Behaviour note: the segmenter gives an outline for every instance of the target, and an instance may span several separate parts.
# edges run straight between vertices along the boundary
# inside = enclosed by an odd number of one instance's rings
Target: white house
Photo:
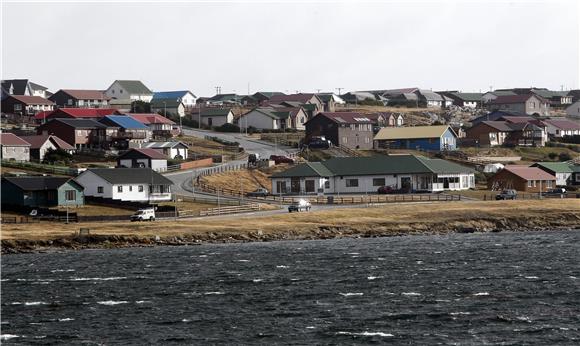
[[[566,112],[567,116],[571,117],[580,118],[580,101],[576,101],[576,102],[572,104],[566,108]]]
[[[83,187],[85,196],[125,201],[142,202],[154,202],[169,201],[173,198],[171,191],[172,181],[149,168],[101,168],[97,169],[89,169],[80,174],[75,180]]]
[[[158,172],[163,172],[167,170],[167,157],[162,153],[154,149],[144,148],[140,148],[138,149],[132,149],[119,156],[117,160],[117,164],[119,167],[134,168],[150,168]]]
[[[232,124],[234,119],[234,115],[231,108],[207,108],[205,109],[201,109],[201,114],[199,109],[197,110],[194,109],[192,113],[192,119],[196,121],[201,121],[201,123],[208,126],[213,127],[221,126],[227,123]]]
[[[191,108],[195,106],[197,98],[191,91],[187,90],[182,90],[180,91],[172,91],[154,92],[152,100],[161,99],[179,99],[183,104],[187,108]]]
[[[177,141],[169,141],[167,142],[155,142],[143,143],[141,147],[146,148],[154,149],[162,153],[167,157],[171,159],[181,159],[186,160],[188,157],[188,149],[189,147],[185,144],[181,142]]]
[[[304,124],[308,121],[308,116],[302,107],[282,107],[272,106],[270,107],[257,107],[247,113],[242,115],[238,120],[238,126],[243,129],[251,127],[259,129],[269,129],[271,130],[293,128],[292,129],[302,130],[306,129]]]
[[[412,155],[395,155],[391,156],[355,157],[338,157],[320,162],[309,162],[295,166],[285,171],[276,173],[271,176],[272,184],[272,194],[319,194],[377,193],[379,187],[388,186],[394,189],[408,191],[426,191],[433,192],[455,190],[466,190],[475,187],[475,173],[472,169],[444,160]]]
[[[129,99],[133,101],[137,101],[138,100],[146,102],[151,102],[153,96],[153,92],[148,88],[140,81],[136,80],[116,80],[106,89],[105,94],[109,97],[115,99]]]
[[[580,124],[576,123],[576,122],[561,118],[560,119],[552,118],[553,119],[543,120],[543,122],[546,126],[549,136],[554,137],[560,137],[569,136],[580,135]]]

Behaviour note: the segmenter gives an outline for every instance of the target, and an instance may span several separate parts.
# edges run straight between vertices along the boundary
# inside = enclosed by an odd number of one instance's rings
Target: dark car
[[[245,195],[248,197],[265,197],[269,195],[269,191],[267,189],[263,188],[259,188],[254,191],[250,192]]]
[[[391,186],[382,186],[378,188],[377,193],[380,194],[390,194],[395,193],[396,189],[395,189]]]
[[[517,197],[517,191],[515,190],[509,189],[511,190],[504,190],[500,193],[496,195],[495,199],[498,200],[515,200]]]
[[[323,137],[312,137],[308,143],[308,147],[310,148],[317,149],[326,149],[330,148],[331,144],[331,142]]]
[[[567,194],[567,192],[565,188],[554,188],[556,189],[551,189],[544,193],[545,196],[556,196],[565,197],[563,196]]]
[[[275,155],[271,155],[270,158],[271,161],[272,159],[275,163],[277,165],[281,163],[286,163],[293,164],[294,162],[294,160],[288,157],[284,156]]]

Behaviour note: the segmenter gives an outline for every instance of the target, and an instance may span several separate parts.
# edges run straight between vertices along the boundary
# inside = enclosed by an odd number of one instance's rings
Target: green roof
[[[412,155],[394,155],[390,156],[350,157],[333,158],[319,163],[307,163],[296,166],[286,171],[277,173],[272,175],[273,178],[315,176],[323,177],[338,176],[375,175],[392,174],[413,174],[424,173],[445,174],[474,173],[473,169],[459,165],[455,163],[440,159],[430,159],[425,157]]]
[[[556,173],[571,173],[575,171],[571,164],[564,162],[539,162],[531,166],[535,167],[544,168],[546,168],[543,170],[547,170]]]
[[[464,101],[473,102],[480,102],[483,94],[481,93],[465,93],[457,92],[453,94]]]
[[[166,107],[169,108],[174,108],[179,106],[179,105],[183,103],[179,100],[175,98],[165,98],[161,99],[153,99],[151,102],[151,107],[158,108]]]
[[[141,81],[137,80],[116,80],[116,82],[120,84],[129,94],[153,94],[153,92],[144,85]]]
[[[202,117],[219,116],[226,116],[230,113],[231,109],[229,108],[208,108],[210,109],[205,109],[201,111],[201,115]]]

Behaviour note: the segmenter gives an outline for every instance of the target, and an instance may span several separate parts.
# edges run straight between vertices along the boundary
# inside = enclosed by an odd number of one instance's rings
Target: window
[[[76,199],[76,191],[74,190],[66,190],[65,193],[65,200],[68,201],[75,201]]]
[[[122,88],[121,90],[120,88],[119,93],[121,93],[122,95],[123,91]]]
[[[342,137],[342,143],[348,143],[348,138],[346,137]]]
[[[532,181],[530,180],[528,180],[528,187],[532,187]]]
[[[310,192],[314,192],[315,190],[315,181],[313,180],[306,180],[305,183],[305,190],[307,193]]]
[[[114,93],[115,95],[115,90],[114,89],[111,91],[113,95]]]
[[[533,180],[533,187],[536,187],[537,182],[535,181],[537,180]]]
[[[97,193],[101,194],[104,193],[104,187],[102,186],[98,186],[97,189]]]
[[[358,179],[347,179],[346,182],[346,187],[357,187],[359,186],[358,181]]]
[[[22,105],[20,104],[14,104],[14,111],[21,111],[22,109]]]
[[[129,186],[129,192],[132,192],[132,186]]]
[[[324,188],[326,189],[330,189],[330,181],[328,180],[326,180],[324,184]]]
[[[143,185],[139,185],[138,188],[138,192],[143,192],[144,190],[144,189]]]
[[[117,188],[118,192],[123,192],[123,186],[118,186]]]
[[[384,186],[386,185],[385,180],[385,178],[373,178],[373,186]]]
[[[546,182],[546,187],[548,188],[552,188],[552,181],[548,180]]]

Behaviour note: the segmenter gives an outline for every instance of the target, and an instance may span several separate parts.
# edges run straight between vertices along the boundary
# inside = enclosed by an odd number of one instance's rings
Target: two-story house
[[[130,147],[138,147],[140,144],[148,142],[151,138],[152,131],[149,127],[138,121],[130,116],[124,115],[108,115],[99,120],[99,123],[106,125],[109,129],[107,132],[107,142],[117,149],[126,149]]]
[[[58,119],[53,119],[37,127],[37,134],[42,135],[54,135],[58,137],[78,149],[101,149],[106,143],[106,138],[107,126],[91,119],[78,119],[56,118]]]
[[[489,101],[487,104],[488,109],[492,111],[501,110],[516,112],[523,114],[538,116],[550,116],[550,105],[549,101],[535,94],[522,94],[524,95],[499,96],[494,99]]]
[[[33,116],[40,112],[47,111],[52,111],[54,108],[54,103],[47,99],[37,96],[8,95],[2,99],[1,103],[2,113],[16,114],[24,116]]]
[[[6,160],[25,161],[30,161],[30,150],[31,144],[19,137],[14,134],[10,133],[0,133],[0,159]]]
[[[355,112],[321,112],[305,123],[306,133],[306,143],[311,138],[317,136],[323,136],[330,141],[336,146],[342,146],[353,149],[372,149],[373,145],[373,121],[363,114]]]
[[[128,99],[134,101],[138,101],[151,102],[154,93],[139,80],[116,80],[106,89],[105,94],[109,97],[115,99]]]
[[[161,115],[154,113],[127,113],[126,115],[130,116],[136,120],[147,126],[151,129],[153,138],[168,138],[176,136],[179,134],[179,129],[174,129],[175,122]]]
[[[109,98],[102,90],[83,90],[61,89],[48,98],[61,108],[103,108],[108,107]]]
[[[44,86],[34,83],[27,79],[11,79],[9,80],[1,80],[1,86],[2,94],[16,95],[27,96],[36,96],[44,98],[48,98],[51,94]]]

